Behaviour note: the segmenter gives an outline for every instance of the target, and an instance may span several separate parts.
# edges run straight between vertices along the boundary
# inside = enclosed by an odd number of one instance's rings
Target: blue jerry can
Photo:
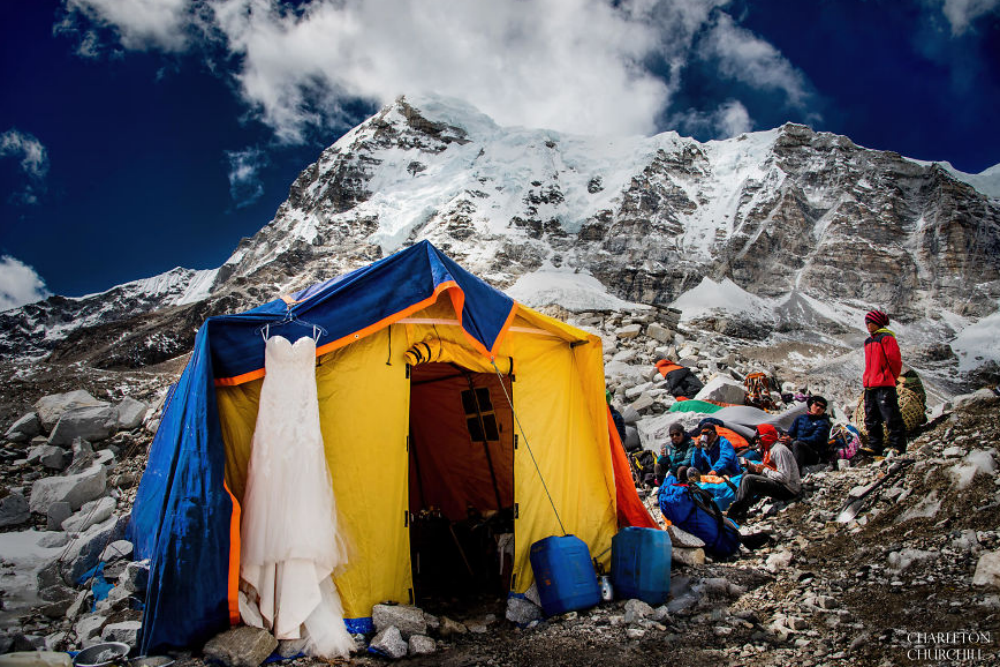
[[[669,534],[663,530],[647,528],[627,527],[619,531],[612,540],[611,575],[617,597],[623,599],[639,599],[653,606],[660,605],[667,601],[670,591],[670,572],[672,552]]]
[[[601,601],[600,589],[588,547],[583,541],[573,535],[549,537],[536,542],[530,547],[530,560],[543,610],[547,616],[551,616],[595,606]]]

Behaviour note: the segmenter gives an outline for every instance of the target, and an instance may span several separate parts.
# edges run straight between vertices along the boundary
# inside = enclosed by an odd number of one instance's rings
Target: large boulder
[[[19,419],[9,428],[5,435],[6,440],[13,442],[26,442],[30,440],[41,433],[41,426],[36,412],[30,412]]]
[[[30,507],[26,498],[19,493],[11,493],[0,500],[0,528],[20,525],[27,522],[30,518]]]
[[[101,406],[108,406],[108,402],[100,401],[82,389],[65,393],[46,396],[38,400],[34,406],[42,429],[46,432],[50,432],[65,412],[79,408]]]
[[[101,635],[102,640],[109,642],[118,642],[126,644],[134,649],[138,643],[138,635],[142,625],[140,621],[124,621],[106,625],[103,629]]]
[[[119,430],[131,430],[140,426],[145,418],[148,408],[146,404],[130,397],[126,397],[117,405],[118,425]]]
[[[85,503],[101,496],[106,488],[106,474],[104,466],[100,464],[95,464],[80,473],[64,476],[42,478],[34,482],[31,492],[30,508],[33,513],[44,514],[48,512],[49,506],[56,502],[68,502],[74,511],[78,509]]]
[[[81,438],[90,442],[100,441],[108,438],[116,433],[118,428],[118,413],[116,408],[108,405],[100,406],[84,407],[64,412],[51,432],[49,443],[53,445],[70,446],[76,438]]]
[[[694,398],[698,400],[710,401],[720,403],[743,405],[745,401],[746,393],[743,385],[730,378],[720,375],[709,381],[697,394]]]
[[[227,667],[257,667],[264,662],[278,646],[278,642],[271,633],[263,629],[246,626],[237,626],[218,635],[205,644],[203,651],[204,656],[209,659],[221,663]]]
[[[994,551],[983,555],[979,559],[973,579],[973,585],[990,587],[1000,589],[1000,551]]]

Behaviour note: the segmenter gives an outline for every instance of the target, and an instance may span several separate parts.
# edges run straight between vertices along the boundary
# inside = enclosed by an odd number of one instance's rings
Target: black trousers
[[[800,471],[805,467],[808,466],[826,462],[829,458],[829,452],[825,450],[819,452],[811,446],[801,441],[797,440],[792,443],[792,451]]]
[[[791,500],[798,495],[790,490],[786,485],[762,475],[752,474],[744,474],[737,492],[735,500],[728,510],[728,516],[739,523],[743,521],[750,506],[760,497],[770,497],[780,500]]]
[[[881,454],[885,445],[884,441],[883,424],[888,432],[888,446],[902,452],[906,452],[905,425],[898,403],[898,395],[895,387],[885,387],[866,388],[864,392],[865,426],[868,434],[869,446],[876,454]]]

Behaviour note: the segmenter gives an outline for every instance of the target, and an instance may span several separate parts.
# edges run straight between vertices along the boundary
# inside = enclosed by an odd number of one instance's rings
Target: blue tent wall
[[[461,317],[463,330],[486,351],[494,351],[515,309],[514,301],[460,267],[425,240],[373,264],[309,288],[292,296],[297,303],[291,306],[279,299],[242,314],[209,318],[198,333],[191,358],[163,414],[133,509],[130,532],[138,558],[152,559],[140,649],[144,655],[166,648],[198,645],[230,625],[230,532],[235,507],[224,485],[225,457],[215,393],[216,379],[241,377],[264,369],[264,347],[259,328],[266,324],[276,325],[272,331],[293,341],[312,332],[309,326],[279,325],[291,315],[294,320],[322,326],[325,330],[317,348],[348,343],[354,335],[404,317],[408,309],[434,298],[443,289],[458,289],[464,301]]]
[[[150,452],[150,458],[137,495],[129,527],[137,558],[151,560],[140,652],[145,655],[168,646],[179,647],[203,642],[229,624],[228,578],[230,550],[230,524],[234,506],[224,486],[225,458],[208,346],[208,327],[206,323],[197,335],[193,354],[166,408]]]

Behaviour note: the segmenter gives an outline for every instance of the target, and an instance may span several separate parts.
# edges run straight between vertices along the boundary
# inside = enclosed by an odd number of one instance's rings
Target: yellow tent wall
[[[349,619],[370,617],[372,605],[386,601],[412,603],[409,536],[407,524],[409,458],[407,448],[410,390],[404,353],[414,344],[432,338],[447,343],[453,362],[477,373],[496,373],[494,366],[468,344],[450,302],[446,299],[349,345],[319,357],[316,371],[323,437],[336,499],[351,548],[349,564],[334,577]],[[616,530],[615,488],[608,440],[601,344],[598,338],[520,306],[497,354],[496,365],[505,374],[513,363],[512,397],[519,443],[514,453],[515,548],[512,593],[524,593],[533,581],[528,555],[532,542],[563,532],[552,506],[558,511],[564,530],[588,543],[593,555],[608,563],[610,541]],[[242,498],[262,379],[236,386],[216,388],[227,457],[226,481],[237,500]]]

